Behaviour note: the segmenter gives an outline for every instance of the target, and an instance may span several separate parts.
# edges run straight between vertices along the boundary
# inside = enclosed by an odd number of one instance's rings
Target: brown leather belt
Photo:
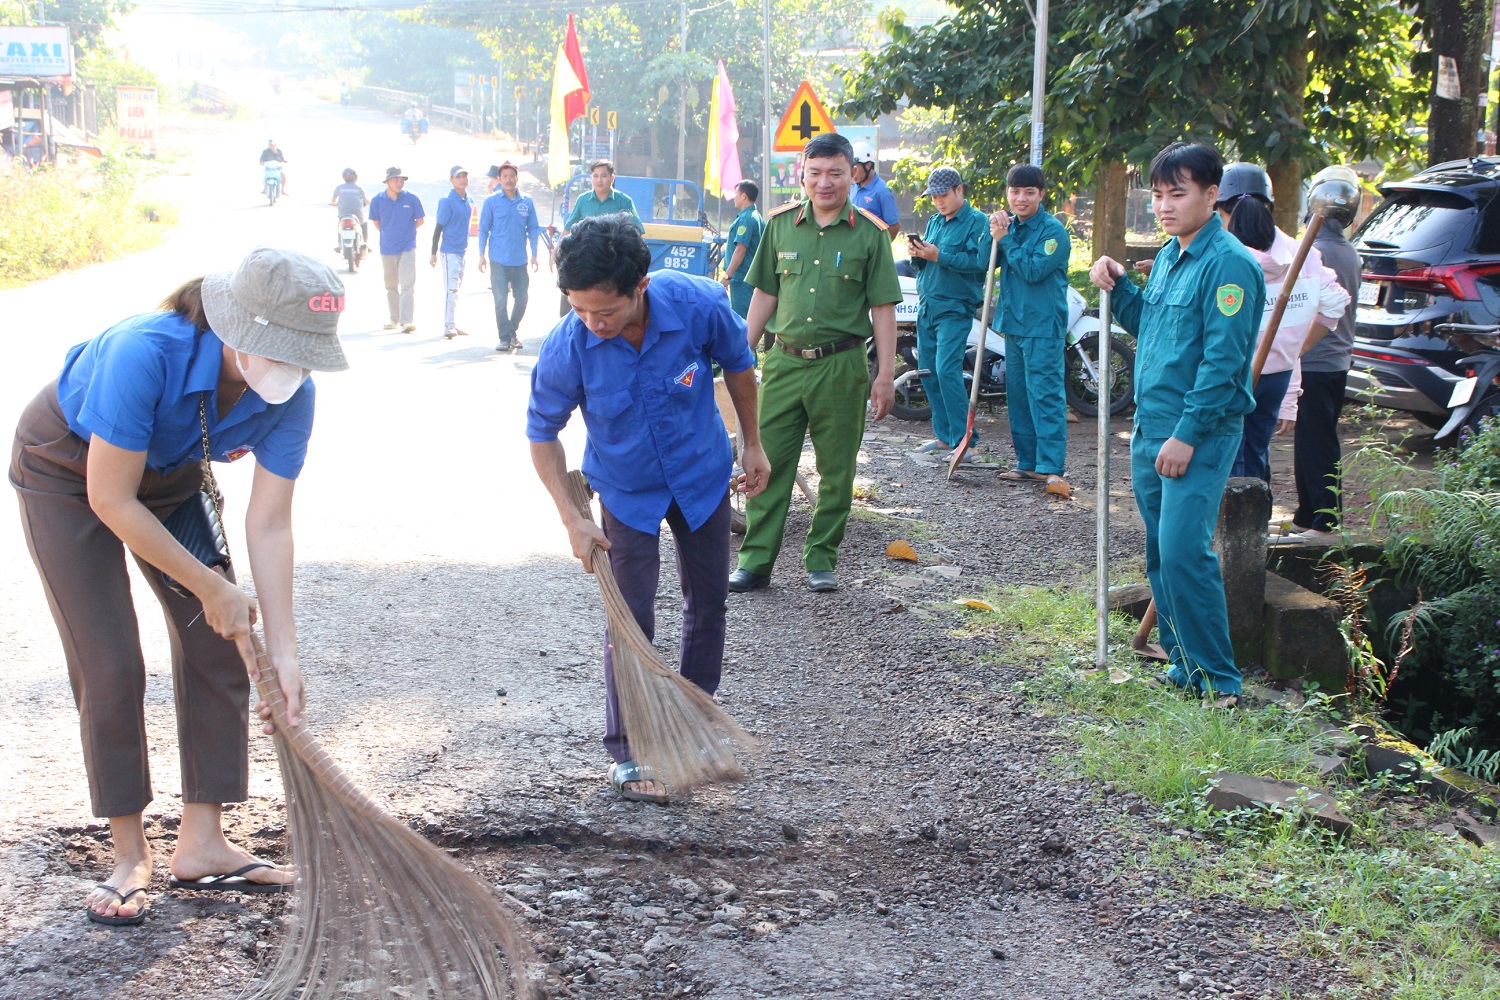
[[[812,360],[820,359],[840,352],[863,346],[866,342],[864,338],[858,337],[853,337],[833,344],[814,348],[794,348],[778,337],[776,343],[781,349],[792,356]]]

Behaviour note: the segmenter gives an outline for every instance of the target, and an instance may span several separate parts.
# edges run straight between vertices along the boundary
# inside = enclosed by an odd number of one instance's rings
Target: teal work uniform
[[[741,211],[732,224],[725,252],[732,261],[735,245],[745,247],[740,266],[732,273],[728,274],[731,305],[734,312],[743,318],[747,316],[749,304],[753,294],[753,288],[745,279],[753,261],[766,223],[753,204]]]
[[[999,245],[1000,297],[992,327],[1004,335],[1006,342],[1006,395],[1011,437],[1018,470],[1061,476],[1065,471],[1067,434],[1064,370],[1067,317],[1067,271],[1072,245],[1066,226],[1045,210],[1039,209],[1030,219],[1013,221]]]
[[[963,381],[963,361],[975,311],[982,302],[984,273],[989,257],[991,239],[987,217],[966,201],[950,219],[937,212],[928,222],[922,239],[939,250],[936,262],[913,256],[912,263],[917,270],[917,286],[920,297],[917,322],[918,367],[931,373],[922,383],[931,407],[934,436],[949,447],[957,446],[967,429],[968,396]]]
[[[580,195],[575,202],[565,222],[564,229],[571,229],[580,219],[594,216],[621,213],[626,213],[634,217],[636,226],[644,233],[644,228],[632,199],[627,195],[612,188],[609,197],[601,200],[590,190]]]
[[[815,359],[792,356],[778,345],[783,343],[797,350],[830,346],[855,338],[867,340],[873,332],[870,309],[903,299],[884,222],[846,202],[831,225],[819,226],[810,201],[786,205],[771,212],[746,281],[778,301],[765,329],[778,338],[764,362],[759,405],[761,440],[772,470],[766,491],[746,500],[747,528],[739,555],[738,567],[768,577],[781,548],[788,508],[805,435],[811,435],[820,480],[817,501],[802,555],[806,571],[834,571],[852,500],[853,484],[870,384],[865,350],[849,349]]]
[[[1266,294],[1263,272],[1247,249],[1225,230],[1215,214],[1183,251],[1175,238],[1158,253],[1145,290],[1118,279],[1113,297],[1115,318],[1136,334],[1135,413],[1131,452],[1133,488],[1146,531],[1146,567],[1156,605],[1162,645],[1171,657],[1170,678],[1177,684],[1222,695],[1239,694],[1242,680],[1233,658],[1221,572],[1212,542],[1223,491],[1239,448],[1244,416],[1256,406],[1251,390],[1251,365]],[[1184,476],[1163,479],[1154,469],[1158,453],[1169,437],[1195,447]]]

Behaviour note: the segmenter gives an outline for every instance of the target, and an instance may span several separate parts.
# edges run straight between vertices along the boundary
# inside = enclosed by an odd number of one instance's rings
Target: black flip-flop
[[[143,905],[134,915],[107,915],[97,912],[91,907],[86,907],[86,916],[92,922],[103,925],[114,926],[132,926],[141,924],[145,918],[148,907]],[[115,887],[101,881],[96,886],[117,896],[119,905],[123,905],[137,894],[143,894],[147,889],[143,886],[135,887],[123,893]]]
[[[610,767],[608,776],[612,786],[624,800],[664,805],[669,804],[670,798],[664,793],[650,793],[625,788],[626,784],[655,780],[649,769],[642,767],[633,761],[627,761],[622,763],[617,762]]]
[[[1013,469],[998,474],[997,479],[1007,482],[1027,483],[1046,482],[1046,476],[1025,470]]]
[[[204,877],[196,880],[183,880],[173,877],[169,879],[169,885],[174,888],[195,891],[220,892],[235,892],[249,894],[274,894],[290,892],[293,887],[289,884],[253,882],[243,877],[249,872],[264,868],[276,868],[267,862],[256,862],[244,866],[232,872]]]

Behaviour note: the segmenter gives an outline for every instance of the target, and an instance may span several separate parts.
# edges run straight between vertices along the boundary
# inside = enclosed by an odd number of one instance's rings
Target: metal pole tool
[[[1112,398],[1111,356],[1112,352],[1110,291],[1101,289],[1099,311],[1099,356],[1096,362],[1098,383],[1097,404],[1097,449],[1096,552],[1096,669],[1107,670],[1109,631],[1109,517],[1110,495],[1110,414]]]

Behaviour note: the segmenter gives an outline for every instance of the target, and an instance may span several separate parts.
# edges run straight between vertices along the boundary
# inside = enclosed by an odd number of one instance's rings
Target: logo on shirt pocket
[[[688,366],[671,381],[675,384],[685,389],[690,389],[701,365],[697,362],[693,362]]]

